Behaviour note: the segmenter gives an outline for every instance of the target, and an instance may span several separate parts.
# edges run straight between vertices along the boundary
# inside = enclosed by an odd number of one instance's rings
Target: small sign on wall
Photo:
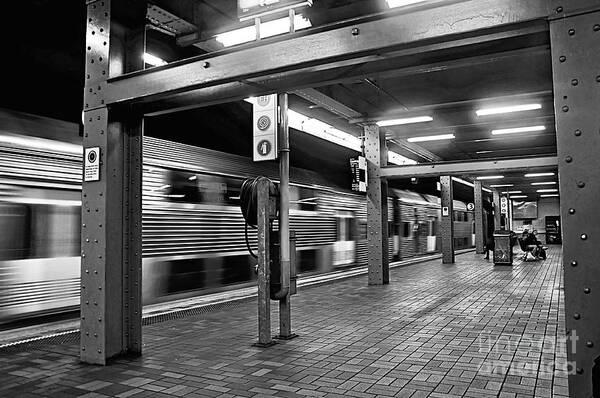
[[[449,207],[447,206],[443,206],[442,209],[442,216],[447,216],[451,215],[449,213]]]
[[[92,147],[88,148],[85,148],[84,157],[84,182],[96,181],[100,181],[100,163],[99,165],[100,157],[100,147]]]

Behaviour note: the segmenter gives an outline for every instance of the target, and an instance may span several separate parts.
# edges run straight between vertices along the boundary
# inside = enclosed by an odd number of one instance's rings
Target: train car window
[[[170,201],[177,202],[199,203],[201,199],[198,189],[198,180],[199,176],[184,172],[174,170],[170,170],[167,175],[167,179],[168,183],[167,188],[167,197]]]
[[[311,211],[315,211],[317,207],[317,203],[314,190],[309,188],[298,187],[298,206],[299,210]]]
[[[402,222],[402,236],[405,237],[410,237],[411,235],[412,228],[411,227],[411,223],[409,222]]]
[[[30,214],[30,208],[26,205],[12,204],[8,203],[6,204],[0,203],[0,231],[3,231],[0,234],[0,261],[23,259],[30,257],[30,235],[31,231]]]
[[[228,178],[226,181],[226,189],[227,189],[226,193],[225,202],[230,205],[239,205],[240,203],[239,199],[240,195],[241,187],[243,181],[238,179]]]
[[[79,220],[81,208],[77,206],[32,205],[31,226],[31,257],[36,258],[68,257],[78,255],[80,250],[80,225]]]

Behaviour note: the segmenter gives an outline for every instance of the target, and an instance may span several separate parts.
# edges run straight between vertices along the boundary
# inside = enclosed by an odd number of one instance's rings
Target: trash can
[[[495,265],[508,265],[512,266],[512,250],[511,239],[510,231],[502,230],[495,230],[493,236],[494,240],[494,244],[493,259]]]

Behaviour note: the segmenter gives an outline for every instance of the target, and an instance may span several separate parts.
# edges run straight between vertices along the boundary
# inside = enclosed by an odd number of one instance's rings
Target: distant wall
[[[538,218],[531,220],[531,225],[526,225],[524,224],[530,220],[513,220],[513,230],[521,233],[525,227],[530,230],[536,229],[540,235],[538,238],[540,241],[545,242],[545,216],[560,216],[560,203],[559,198],[544,198],[538,200]]]

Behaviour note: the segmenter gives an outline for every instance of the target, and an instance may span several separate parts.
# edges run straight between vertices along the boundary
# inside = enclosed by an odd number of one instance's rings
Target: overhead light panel
[[[426,1],[427,0],[386,0],[387,3],[389,8],[395,8],[409,5],[419,3]]]
[[[248,26],[216,35],[214,38],[224,46],[228,47],[256,40],[256,29],[255,25]],[[260,38],[266,38],[290,32],[290,19],[286,17],[266,22],[263,22],[259,24]],[[312,26],[311,21],[301,14],[294,15],[294,30],[296,31],[308,28]]]
[[[532,132],[543,131],[547,128],[544,126],[530,126],[528,127],[510,128],[506,129],[502,129],[492,130],[491,134],[494,135],[499,135],[514,134]]]
[[[476,154],[484,154],[494,152],[490,150],[483,150],[481,151],[476,151]]]
[[[143,55],[143,59],[145,63],[150,65],[153,66],[158,66],[165,65],[168,63],[167,62],[160,58],[152,54],[148,53],[145,52]]]
[[[530,184],[534,186],[539,185],[554,185],[557,183],[555,182],[535,182],[533,183]]]
[[[477,180],[483,180],[500,179],[505,177],[502,175],[492,175],[490,176],[481,176],[477,177]]]
[[[539,196],[542,198],[555,197],[557,197],[559,196],[559,194],[544,194]]]
[[[517,112],[533,110],[537,110],[542,108],[542,104],[523,104],[525,105],[505,106],[504,107],[486,108],[480,109],[476,111],[477,116],[483,116],[501,114]]]
[[[553,176],[556,174],[553,172],[545,172],[543,173],[529,173],[524,175],[524,177],[530,178],[531,177],[538,177],[549,176]]]
[[[488,189],[489,188],[482,187],[482,190],[489,193],[492,193],[492,190]]]
[[[489,186],[493,188],[506,187],[511,187],[515,185],[513,184],[493,184]]]
[[[470,182],[456,177],[452,177],[452,180],[467,186],[474,187],[474,184]]]
[[[429,122],[434,120],[431,116],[417,116],[419,117],[414,117],[394,119],[387,120],[375,122],[378,126],[383,127],[398,125],[412,124],[416,123]]]
[[[416,137],[412,137],[407,139],[408,142],[423,142],[434,141],[443,140],[454,139],[456,135],[452,134],[445,134],[441,135],[427,136]]]
[[[556,192],[559,190],[557,189],[540,189],[535,192],[542,193]]]
[[[518,199],[527,198],[527,195],[515,195],[510,197],[512,198],[510,199]]]
[[[519,190],[515,190],[517,191],[508,191],[502,192],[505,194],[520,194],[523,192]]]

